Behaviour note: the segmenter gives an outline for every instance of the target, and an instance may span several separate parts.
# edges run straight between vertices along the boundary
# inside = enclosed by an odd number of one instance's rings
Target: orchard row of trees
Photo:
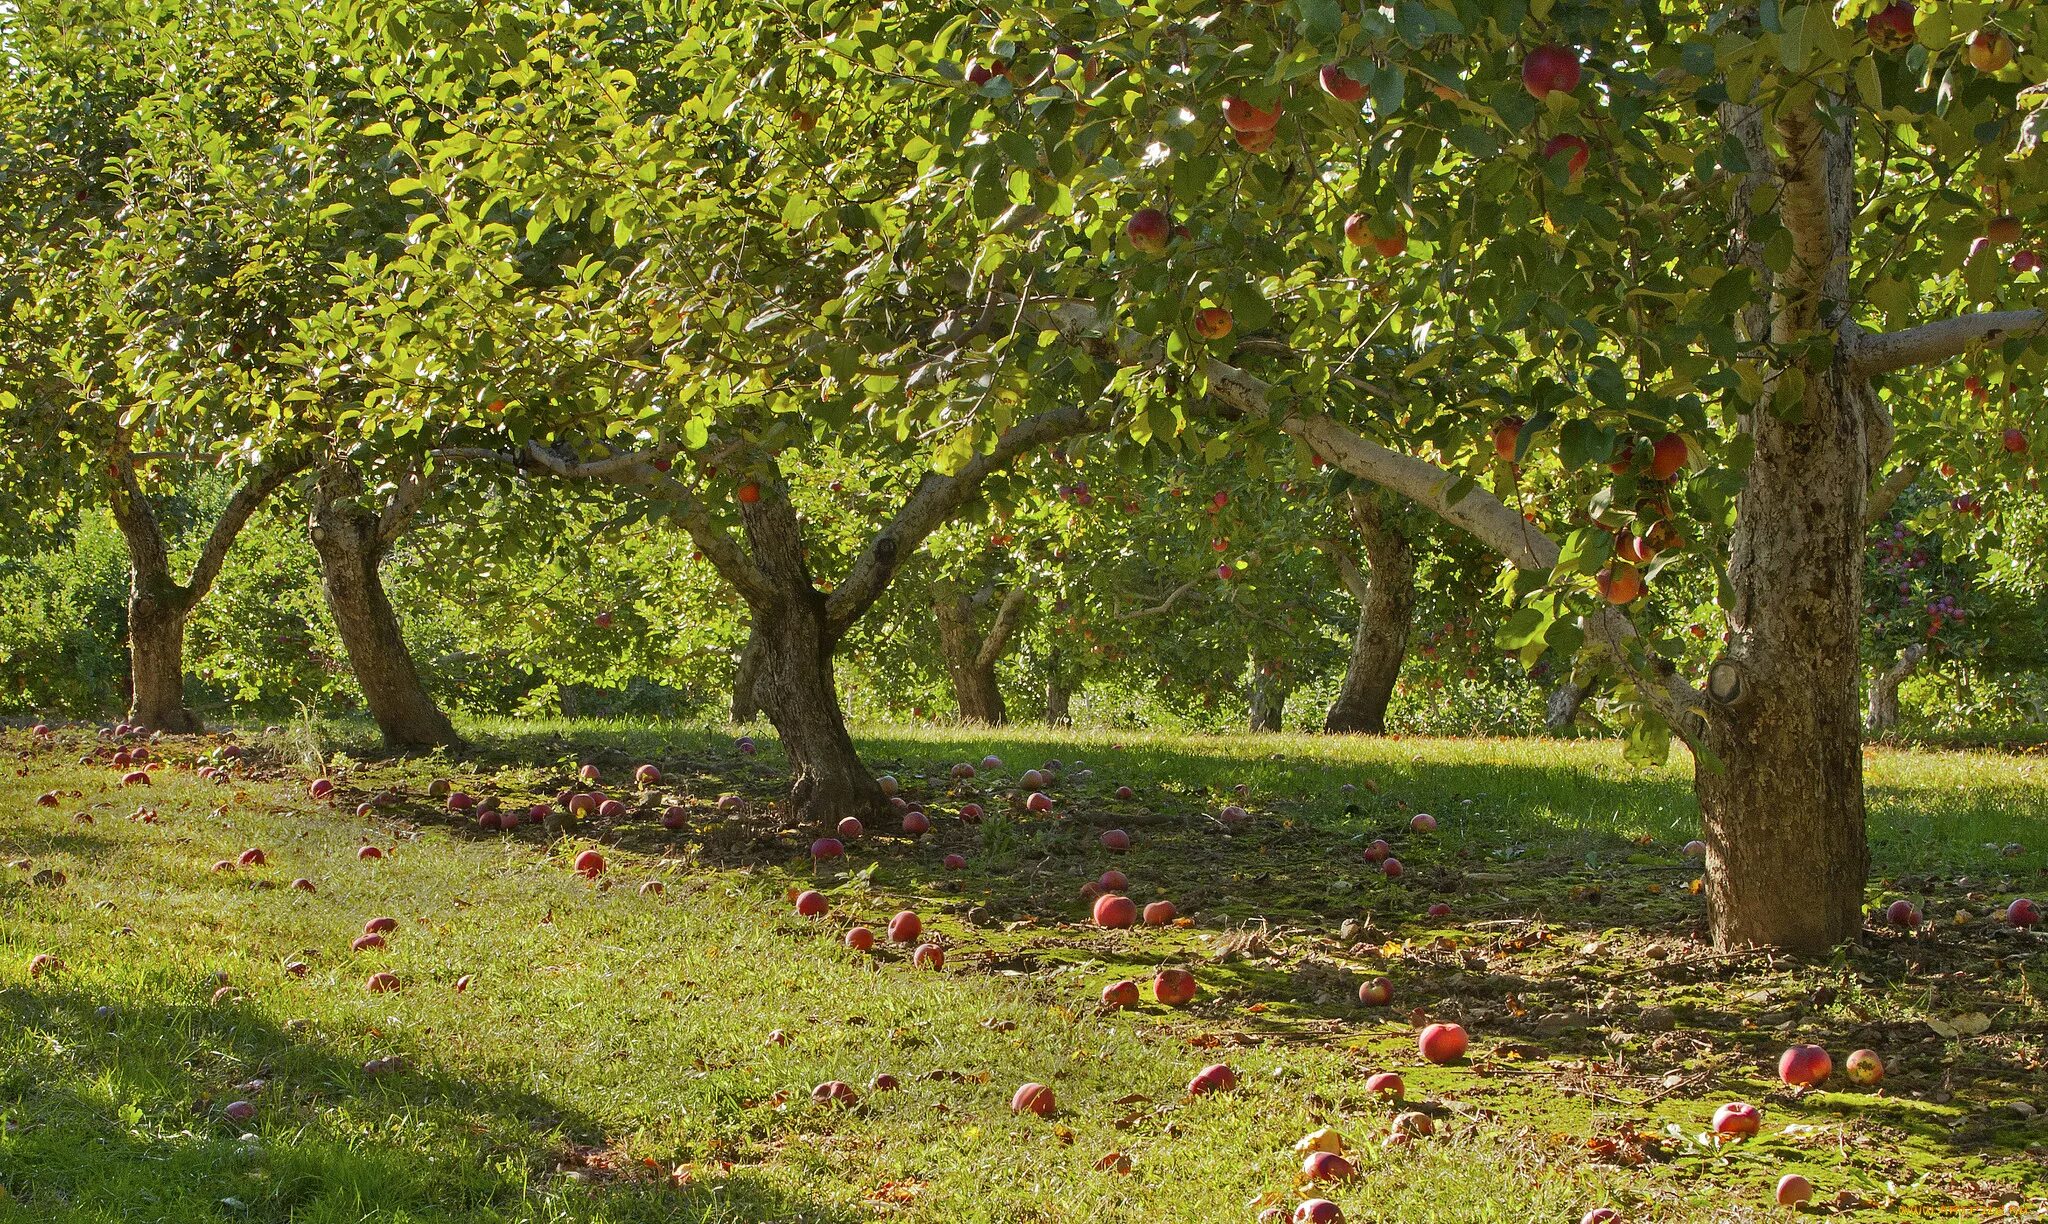
[[[1351,13],[1326,0],[1182,10],[945,4],[879,9],[758,5],[209,7],[82,2],[27,6],[6,16],[5,337],[11,516],[32,531],[87,503],[105,505],[127,541],[136,717],[183,729],[182,628],[257,506],[293,480],[310,478],[328,601],[373,710],[417,738],[446,736],[405,656],[376,567],[430,498],[509,503],[536,534],[587,502],[682,533],[748,612],[737,699],[771,719],[793,761],[792,812],[826,822],[882,803],[844,728],[833,663],[935,537],[967,521],[1004,522],[1033,497],[1017,466],[1052,452],[1222,470],[1282,484],[1334,467],[1363,540],[1412,513],[1495,558],[1499,647],[1615,688],[1642,752],[1677,738],[1695,756],[1714,938],[1815,951],[1858,929],[1866,870],[1860,737],[1868,533],[1900,491],[1942,468],[1994,534],[2035,488],[2043,324],[2036,234],[2048,207],[2048,11],[2020,1],[1941,4],[1419,0]],[[234,471],[237,485],[191,565],[174,571],[156,499],[194,461]],[[961,668],[977,667],[1003,607],[982,573],[963,575],[947,612]],[[818,514],[810,477],[847,465],[880,476],[854,514]],[[1700,617],[1666,597],[1691,575],[1724,626],[1709,663],[1686,641]]]

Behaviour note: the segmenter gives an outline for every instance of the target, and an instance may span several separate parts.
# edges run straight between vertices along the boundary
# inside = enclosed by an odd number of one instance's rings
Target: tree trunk
[[[1354,493],[1350,500],[1351,516],[1364,542],[1369,569],[1356,590],[1360,607],[1350,659],[1340,692],[1326,714],[1325,732],[1383,735],[1386,731],[1386,714],[1405,656],[1415,600],[1413,551],[1404,535],[1391,523],[1378,494]],[[1346,574],[1348,586],[1356,574]]]
[[[151,584],[138,572],[133,575],[128,614],[132,698],[127,721],[150,729],[174,733],[195,733],[204,729],[197,715],[185,706],[182,655],[187,611],[180,601],[149,596],[144,589]]]
[[[1553,689],[1547,698],[1545,728],[1550,734],[1562,734],[1572,729],[1585,703],[1593,694],[1594,684],[1567,679]]]
[[[752,692],[776,730],[793,766],[787,808],[792,819],[831,829],[849,815],[869,822],[888,809],[884,795],[857,755],[838,705],[833,666],[834,642],[827,628],[824,597],[813,591],[794,594],[774,607],[755,607],[755,639],[761,644]]]
[[[1827,357],[1801,357],[1788,367],[1762,370],[1764,394],[1742,422],[1755,447],[1737,509],[1729,572],[1731,645],[1709,675],[1708,693],[1719,706],[1704,732],[1709,753],[1696,753],[1696,785],[1708,848],[1706,880],[1714,942],[1724,949],[1758,944],[1818,954],[1859,931],[1868,869],[1858,693],[1866,498],[1874,469],[1890,445],[1890,422],[1869,383],[1849,373],[1846,344]],[[1853,215],[1852,116],[1843,106],[1824,120],[1817,106],[1783,108],[1774,118],[1785,153],[1774,158],[1763,142],[1760,114],[1737,116],[1738,133],[1752,151],[1753,172],[1774,167],[1783,190],[1775,209],[1793,239],[1793,259],[1775,283],[1768,311],[1750,311],[1744,327],[1790,351],[1813,332],[1841,332],[1848,293],[1848,245]],[[1737,189],[1736,233],[1752,266],[1763,267],[1742,187]],[[1788,385],[1800,393],[1790,413],[1769,401]]]
[[[761,714],[761,705],[756,692],[762,653],[765,648],[755,623],[749,630],[749,637],[738,659],[733,684],[730,715],[732,723],[741,724],[753,722]]]
[[[1894,729],[1900,720],[1899,691],[1902,684],[1917,668],[1928,652],[1926,644],[1916,643],[1904,649],[1889,667],[1879,669],[1871,678],[1865,728],[1869,734],[1879,735]]]
[[[997,665],[1030,598],[1022,588],[1011,591],[1003,600],[986,635],[979,630],[977,613],[993,599],[992,588],[971,596],[942,589],[935,594],[932,605],[939,632],[941,651],[953,688],[961,721],[997,726],[1007,722],[1006,707],[997,678]]]
[[[460,746],[460,737],[423,685],[394,610],[381,583],[380,566],[390,541],[380,516],[362,503],[363,482],[351,463],[329,463],[320,472],[307,529],[321,564],[324,592],[353,673],[386,745],[398,749]]]
[[[1252,733],[1279,732],[1283,726],[1285,704],[1294,686],[1277,665],[1263,664],[1255,669],[1251,684],[1248,726]]]
[[[1072,726],[1071,701],[1073,693],[1070,677],[1063,671],[1061,653],[1056,649],[1049,654],[1046,693],[1046,723],[1055,728]]]

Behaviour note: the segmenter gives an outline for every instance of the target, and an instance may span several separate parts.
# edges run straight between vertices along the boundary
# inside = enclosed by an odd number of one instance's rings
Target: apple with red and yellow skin
[[[1377,1072],[1367,1077],[1363,1086],[1369,1094],[1398,1101],[1405,1097],[1405,1085],[1401,1076],[1393,1072]]]
[[[1793,1046],[1783,1053],[1779,1062],[1779,1076],[1784,1083],[1797,1087],[1811,1087],[1824,1082],[1833,1072],[1832,1059],[1822,1046],[1807,1044]]]
[[[795,913],[803,917],[819,917],[829,910],[829,902],[823,894],[813,890],[804,890],[797,895],[794,904]]]
[[[1785,1174],[1777,1184],[1775,1194],[1776,1202],[1782,1206],[1794,1206],[1809,1201],[1813,1196],[1813,1187],[1807,1178],[1798,1174]]]
[[[1261,108],[1240,96],[1232,95],[1225,98],[1222,104],[1223,117],[1233,131],[1258,133],[1271,131],[1277,126],[1281,113],[1281,105],[1277,102],[1269,108]]]
[[[1258,131],[1235,130],[1232,134],[1233,140],[1245,151],[1251,153],[1261,153],[1271,148],[1277,142],[1277,131],[1272,129]]]
[[[1521,432],[1526,423],[1524,419],[1518,416],[1508,416],[1500,419],[1492,427],[1490,433],[1493,445],[1499,458],[1510,461],[1514,459]]]
[[[1858,1049],[1848,1056],[1844,1064],[1844,1074],[1852,1083],[1862,1086],[1872,1086],[1882,1082],[1886,1069],[1881,1058],[1874,1050]]]
[[[1013,1113],[1021,1114],[1028,1113],[1042,1118],[1051,1116],[1057,1109],[1053,1091],[1045,1085],[1034,1082],[1027,1082],[1019,1087],[1013,1095],[1011,1107]]]
[[[1654,442],[1650,475],[1652,479],[1660,482],[1669,481],[1686,465],[1689,454],[1688,444],[1681,435],[1673,433],[1662,436]]]
[[[1440,1022],[1427,1025],[1418,1036],[1418,1051],[1425,1060],[1441,1065],[1455,1061],[1465,1055],[1469,1042],[1468,1035],[1461,1025]]]
[[[1161,900],[1149,903],[1143,908],[1142,919],[1148,926],[1163,926],[1173,921],[1178,914],[1173,902]]]
[[[1866,32],[1871,41],[1882,49],[1896,52],[1912,45],[1916,38],[1915,22],[1916,16],[1915,6],[1905,0],[1898,0],[1866,20]]]
[[[1319,86],[1328,96],[1342,103],[1355,104],[1362,102],[1368,94],[1366,86],[1352,77],[1339,66],[1333,64],[1323,66],[1319,72]]]
[[[1157,209],[1145,208],[1133,213],[1126,223],[1126,235],[1132,246],[1139,251],[1150,254],[1162,254],[1167,249],[1171,234],[1171,224],[1165,213]]]
[[[1155,1001],[1167,1006],[1183,1006],[1192,1001],[1198,989],[1194,975],[1185,969],[1169,968],[1160,970],[1155,976],[1152,986]]]
[[[875,946],[876,938],[872,931],[863,926],[856,926],[846,931],[843,941],[846,947],[857,952],[868,952]]]
[[[915,942],[922,932],[921,919],[914,911],[905,910],[899,912],[892,917],[888,925],[888,933],[891,940],[898,943],[906,943]]]
[[[1205,340],[1219,340],[1229,336],[1235,323],[1231,310],[1219,307],[1210,307],[1201,310],[1195,315],[1194,326],[1195,333]]]
[[[1712,1118],[1711,1129],[1718,1134],[1733,1136],[1754,1136],[1760,1132],[1761,1114],[1757,1107],[1744,1102],[1731,1102],[1718,1108]]]
[[[1581,137],[1573,134],[1562,134],[1552,138],[1543,146],[1542,155],[1546,162],[1559,157],[1568,158],[1566,165],[1567,177],[1573,180],[1580,178],[1589,163],[1591,151],[1589,144]]]
[[[1236,1089],[1237,1079],[1234,1070],[1226,1064],[1212,1064],[1201,1069],[1191,1080],[1188,1086],[1188,1092],[1192,1097],[1216,1092],[1227,1092]]]
[[[1601,570],[1595,578],[1601,597],[1611,604],[1621,606],[1632,602],[1642,594],[1643,584],[1639,571],[1625,563],[1618,562]]]
[[[1623,534],[1616,537],[1616,555],[1620,560],[1635,565],[1647,564],[1655,558],[1656,550],[1645,537],[1629,534]]]
[[[1392,1001],[1393,993],[1390,981],[1384,977],[1374,977],[1362,983],[1358,990],[1358,998],[1363,1005],[1376,1007],[1389,1005]]]
[[[919,945],[912,954],[912,963],[917,966],[936,970],[944,968],[944,951],[938,944],[926,942]]]
[[[1966,55],[1972,67],[1981,72],[1992,73],[2000,71],[2012,62],[2014,51],[2013,43],[2003,32],[1989,28],[1975,31],[1969,38],[1966,45]]]
[[[1531,95],[1540,101],[1553,92],[1571,93],[1579,86],[1581,75],[1580,65],[1575,51],[1553,44],[1545,44],[1531,51],[1525,60],[1521,75],[1524,86]]]
[[[1292,1224],[1342,1224],[1344,1217],[1341,1208],[1335,1203],[1326,1199],[1314,1198],[1306,1200],[1297,1206],[1292,1217]]]
[[[573,870],[589,879],[596,879],[606,868],[606,861],[603,855],[595,850],[587,850],[578,854],[573,863]]]
[[[1137,984],[1133,980],[1125,979],[1110,983],[1104,987],[1101,997],[1103,1006],[1116,1009],[1138,1006],[1140,1000],[1140,992]]]

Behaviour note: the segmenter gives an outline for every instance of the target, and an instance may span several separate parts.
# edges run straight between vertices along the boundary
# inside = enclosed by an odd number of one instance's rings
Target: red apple
[[[1099,841],[1103,848],[1112,852],[1121,852],[1126,851],[1130,848],[1131,842],[1130,836],[1126,831],[1119,829],[1111,829],[1103,832],[1099,837]]]
[[[2029,249],[2017,252],[2012,256],[2009,265],[2013,274],[2022,274],[2041,271],[2045,265],[2041,254],[2035,250]]]
[[[1000,76],[1007,76],[1009,69],[1005,60],[993,59],[985,63],[977,59],[970,62],[965,71],[966,78],[970,84],[979,87]]]
[[[383,993],[397,990],[401,984],[395,974],[386,971],[374,973],[365,980],[365,987],[368,992],[375,993]]]
[[[1449,904],[1439,902],[1429,906],[1426,911],[1426,916],[1433,918],[1449,917],[1453,910]]]
[[[1599,571],[1596,577],[1597,586],[1601,597],[1611,604],[1621,606],[1632,602],[1642,594],[1643,584],[1639,571],[1624,562],[1617,562]]]
[[[1157,209],[1147,208],[1136,211],[1127,221],[1126,234],[1132,246],[1139,251],[1151,254],[1162,254],[1167,248],[1170,235],[1170,222],[1164,213]]]
[[[362,846],[357,853],[359,860],[368,861],[379,860],[384,857],[384,852],[377,846]]]
[[[1339,65],[1324,65],[1319,72],[1319,87],[1329,96],[1338,101],[1349,104],[1361,103],[1367,95],[1367,86],[1351,77]]]
[[[364,934],[381,934],[390,932],[395,930],[399,924],[395,917],[387,916],[379,916],[366,921],[363,928]]]
[[[1389,878],[1398,878],[1403,875],[1405,869],[1402,861],[1394,857],[1389,857],[1380,864],[1383,874]]]
[[[1886,920],[1892,925],[1902,929],[1917,930],[1922,922],[1922,915],[1918,908],[1906,899],[1898,899],[1889,904],[1885,912]]]
[[[606,861],[602,854],[595,850],[586,850],[577,855],[573,864],[574,870],[587,878],[594,879],[604,872],[606,865]]]
[[[36,978],[63,968],[62,963],[53,953],[39,953],[32,956],[27,963],[27,973],[30,978]]]
[[[688,809],[681,805],[670,805],[664,809],[661,819],[663,827],[673,830],[684,828],[687,824],[688,818]]]
[[[1231,95],[1222,102],[1222,111],[1225,121],[1234,131],[1255,133],[1268,132],[1276,127],[1281,113],[1281,105],[1276,101],[1272,107],[1263,109],[1239,96]]]
[[[1882,49],[1890,51],[1901,50],[1915,42],[1915,6],[1905,0],[1899,0],[1866,20],[1866,31],[1871,41]]]
[[[876,942],[873,932],[864,926],[856,926],[846,932],[843,941],[846,947],[857,952],[869,952]]]
[[[1421,1056],[1432,1063],[1446,1064],[1463,1057],[1468,1047],[1468,1036],[1461,1026],[1451,1023],[1434,1023],[1425,1027],[1418,1036],[1418,1048]]]
[[[1343,1213],[1337,1204],[1329,1200],[1318,1198],[1311,1198],[1298,1205],[1292,1216],[1292,1224],[1341,1224],[1344,1219]]]
[[[2003,431],[2002,442],[2003,449],[2009,453],[2017,454],[2026,452],[2028,448],[2028,440],[2024,432],[2017,428],[2008,428]]]
[[[381,934],[366,934],[356,938],[351,945],[352,952],[359,952],[384,948],[388,943]]]
[[[1172,902],[1163,900],[1149,903],[1144,907],[1142,914],[1143,921],[1149,926],[1163,926],[1173,921],[1177,914],[1176,908]]]
[[[1622,1217],[1616,1209],[1604,1206],[1589,1210],[1581,1219],[1580,1224],[1622,1224]]]
[[[629,810],[626,804],[621,800],[608,798],[602,801],[597,808],[597,816],[602,819],[615,821],[625,816]]]
[[[1193,326],[1197,335],[1206,340],[1219,340],[1228,336],[1233,328],[1234,320],[1232,313],[1227,309],[1219,307],[1211,307],[1200,310],[1195,316]]]
[[[266,863],[266,854],[261,848],[250,848],[243,851],[238,857],[238,864],[245,867],[262,865]]]
[[[905,910],[899,912],[892,917],[887,928],[890,939],[898,943],[908,943],[916,941],[922,932],[921,920],[914,911]]]
[[[1113,868],[1104,871],[1096,882],[1102,892],[1119,892],[1125,890],[1128,886],[1128,878],[1124,872]]]
[[[1885,1068],[1881,1058],[1876,1052],[1868,1049],[1860,1049],[1851,1053],[1845,1061],[1844,1073],[1851,1082],[1863,1086],[1875,1085],[1884,1079]]]
[[[1713,1116],[1711,1127],[1718,1134],[1734,1136],[1754,1136],[1759,1132],[1761,1117],[1758,1107],[1742,1102],[1732,1102],[1719,1107]]]
[[[983,815],[983,807],[978,803],[970,802],[962,805],[959,811],[959,817],[963,823],[972,825],[979,823]]]
[[[814,890],[805,890],[800,892],[795,901],[795,912],[801,917],[815,917],[825,914],[830,906],[827,900],[821,893]]]
[[[1167,1006],[1183,1006],[1194,998],[1197,988],[1196,980],[1191,973],[1184,969],[1171,968],[1159,970],[1153,981],[1153,992],[1156,1001]]]
[[[955,871],[964,870],[967,866],[967,859],[959,853],[945,855],[941,864],[946,870]]]
[[[636,770],[634,776],[636,783],[644,788],[650,788],[659,784],[662,778],[660,771],[654,764],[641,764]]]
[[[1011,1106],[1013,1113],[1029,1113],[1042,1118],[1051,1116],[1057,1108],[1053,1092],[1048,1086],[1034,1082],[1027,1082],[1019,1087],[1013,1095]]]
[[[1369,862],[1377,865],[1384,862],[1391,855],[1391,847],[1384,839],[1376,839],[1367,846],[1362,856]]]
[[[1786,1050],[1779,1061],[1779,1077],[1789,1085],[1810,1087],[1822,1083],[1832,1074],[1833,1066],[1831,1058],[1823,1047],[1816,1045],[1797,1045]]]
[[[1139,989],[1136,983],[1128,978],[1111,983],[1104,987],[1101,995],[1103,1006],[1111,1008],[1121,1008],[1137,1006],[1140,1000]]]
[[[1227,1092],[1235,1089],[1237,1081],[1235,1073],[1227,1064],[1212,1064],[1201,1069],[1188,1084],[1189,1095],[1203,1095],[1214,1092]]]
[[[1669,481],[1685,466],[1688,459],[1688,446],[1683,436],[1673,433],[1664,435],[1654,443],[1650,473],[1651,478],[1658,481]]]
[[[315,884],[310,879],[301,877],[293,880],[290,886],[295,890],[311,892],[317,891]]]
[[[1521,73],[1524,86],[1533,97],[1542,100],[1554,91],[1573,92],[1580,82],[1581,71],[1576,52],[1554,44],[1547,44],[1534,49],[1525,60]]]
[[[640,885],[638,891],[642,895],[662,895],[665,891],[665,884],[659,880],[647,880]]]
[[[1792,1206],[1809,1201],[1813,1195],[1813,1187],[1808,1179],[1799,1174],[1785,1174],[1777,1184],[1775,1192],[1776,1202],[1782,1206]]]
[[[2009,906],[2005,915],[2007,923],[2016,928],[2026,928],[2038,924],[2041,920],[2040,906],[2034,901],[2027,898],[2017,898]]]
[[[822,1083],[813,1089],[811,1097],[814,1104],[844,1107],[852,1107],[858,1103],[858,1095],[850,1085],[842,1081],[833,1080]]]
[[[814,861],[823,861],[843,857],[845,853],[844,845],[837,838],[818,838],[811,844],[810,855]]]
[[[1358,990],[1358,996],[1361,1003],[1368,1006],[1386,1006],[1391,1002],[1393,993],[1390,981],[1384,977],[1375,977],[1362,982]]]
[[[1688,858],[1704,858],[1708,851],[1708,846],[1702,841],[1695,840],[1687,842],[1681,852]]]
[[[1312,1151],[1305,1157],[1302,1167],[1302,1177],[1312,1184],[1321,1184],[1348,1181],[1357,1175],[1356,1169],[1347,1159],[1336,1153],[1324,1151]]]
[[[1375,235],[1372,240],[1375,251],[1384,258],[1393,258],[1403,253],[1407,245],[1407,237],[1404,226],[1396,224],[1392,232],[1384,235]]]
[[[1527,422],[1519,416],[1508,416],[1496,421],[1491,430],[1491,438],[1497,454],[1503,460],[1513,460],[1519,440],[1521,430]]]
[[[1364,1087],[1369,1094],[1400,1100],[1405,1096],[1405,1086],[1401,1076],[1393,1072],[1377,1072],[1367,1077]]]
[[[900,1086],[899,1080],[892,1074],[884,1072],[876,1074],[871,1080],[870,1086],[871,1091],[882,1092],[899,1090]]]
[[[1126,928],[1131,926],[1137,917],[1136,905],[1129,898],[1114,894],[1103,896],[1096,901],[1093,911],[1093,920],[1096,925],[1107,928]]]
[[[1414,815],[1409,822],[1411,830],[1417,832],[1434,832],[1438,827],[1436,819],[1430,813],[1422,812]]]
[[[1546,161],[1561,157],[1567,158],[1566,166],[1568,178],[1577,179],[1582,175],[1590,159],[1590,146],[1583,138],[1572,134],[1562,134],[1552,138],[1543,146],[1542,155]]]
[[[912,837],[920,837],[929,832],[931,828],[930,820],[922,811],[913,810],[903,815],[901,828],[904,835]]]
[[[310,798],[316,800],[322,799],[333,793],[334,785],[332,781],[326,778],[318,778],[309,784],[307,791]]]

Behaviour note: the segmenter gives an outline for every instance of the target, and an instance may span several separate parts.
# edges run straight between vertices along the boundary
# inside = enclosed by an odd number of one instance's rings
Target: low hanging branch
[[[1889,333],[1861,333],[1856,336],[1847,361],[1850,374],[1866,380],[1890,372],[1942,362],[1962,355],[1975,346],[2015,337],[2034,338],[2048,331],[2048,317],[2042,310],[2015,310],[1964,315]]]

